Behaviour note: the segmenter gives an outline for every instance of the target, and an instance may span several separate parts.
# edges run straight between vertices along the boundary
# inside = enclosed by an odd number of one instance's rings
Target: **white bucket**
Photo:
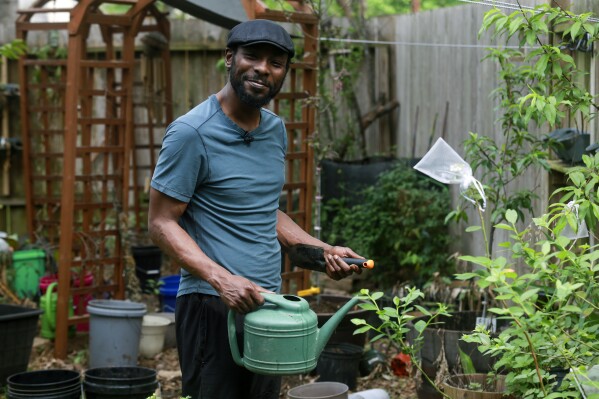
[[[164,346],[166,332],[171,320],[167,318],[159,316],[145,315],[142,322],[140,343],[139,346],[139,351],[140,355],[146,358],[151,358],[155,356],[163,350]]]
[[[348,386],[342,383],[336,382],[317,382],[303,385],[290,389],[287,393],[288,399],[348,399]]]
[[[165,335],[164,349],[175,348],[176,346],[176,336],[175,317],[175,313],[167,312],[157,312],[147,314],[153,316],[158,316],[166,318],[170,320],[171,322],[167,327]]]

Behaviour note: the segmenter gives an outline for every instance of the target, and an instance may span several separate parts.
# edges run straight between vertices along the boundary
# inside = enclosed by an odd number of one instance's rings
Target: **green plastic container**
[[[40,308],[43,312],[41,323],[41,328],[40,335],[44,338],[51,339],[55,339],[56,319],[57,293],[53,292],[55,287],[57,287],[57,282],[53,282],[48,286],[45,294],[40,299]],[[69,308],[68,313],[69,317],[74,316],[74,310],[72,304],[72,300],[70,297],[69,302]],[[69,326],[69,333],[74,336],[75,330],[75,326]]]
[[[19,298],[35,298],[38,294],[40,278],[45,274],[45,251],[35,249],[33,250],[27,250],[15,251],[13,254],[13,263],[14,275],[12,279],[11,286],[13,290]]]

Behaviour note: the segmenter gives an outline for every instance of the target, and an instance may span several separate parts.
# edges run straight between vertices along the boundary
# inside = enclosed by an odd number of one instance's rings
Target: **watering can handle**
[[[264,297],[265,301],[273,304],[281,308],[286,310],[293,311],[301,310],[302,306],[302,302],[298,296],[290,295],[281,295],[261,292],[262,296]],[[291,298],[292,300],[288,299]]]
[[[57,286],[57,282],[52,282],[47,286],[46,291],[46,292],[43,298],[45,307],[45,311],[49,314],[51,313],[52,295],[53,290]],[[51,328],[54,329],[55,327],[56,318],[47,316],[48,317],[48,321]]]
[[[236,333],[235,312],[229,308],[227,321],[228,323],[228,335],[231,352],[233,359],[237,365],[243,367],[243,359],[242,359],[239,351]]]

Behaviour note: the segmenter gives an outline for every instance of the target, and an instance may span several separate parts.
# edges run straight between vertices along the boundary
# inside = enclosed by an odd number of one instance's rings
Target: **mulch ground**
[[[87,361],[88,335],[84,333],[79,333],[69,341],[69,354],[65,360],[53,358],[53,342],[46,339],[36,338],[29,365],[29,370],[41,370],[54,368],[76,370],[84,372],[87,367]],[[412,378],[406,377],[399,377],[394,374],[389,364],[381,363],[372,369],[370,375],[357,378],[356,392],[377,388],[385,390],[391,399],[397,398],[412,399],[416,398],[414,382]],[[151,359],[139,358],[139,366],[155,369],[160,383],[162,399],[179,398],[181,386],[181,374],[178,362],[178,356],[175,348],[167,348]],[[289,389],[316,381],[319,376],[303,375],[295,375],[283,377],[280,398],[286,398],[286,394]],[[378,350],[383,353],[388,349],[379,346]]]

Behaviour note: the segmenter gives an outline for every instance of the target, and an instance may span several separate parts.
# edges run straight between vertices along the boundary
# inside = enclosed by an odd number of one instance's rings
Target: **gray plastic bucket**
[[[92,300],[88,303],[87,310],[90,316],[89,347],[89,368],[120,366],[136,366],[143,318],[147,311],[145,304],[121,300]]]
[[[317,382],[314,383],[303,385],[291,389],[286,393],[289,399],[348,399],[348,386],[342,383],[334,382]]]

